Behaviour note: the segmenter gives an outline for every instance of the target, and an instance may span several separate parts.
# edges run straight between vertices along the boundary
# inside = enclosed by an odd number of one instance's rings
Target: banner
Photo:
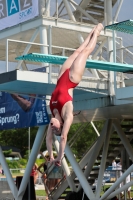
[[[38,0],[0,0],[0,30],[16,25],[28,20],[29,20],[39,15],[39,11]]]
[[[44,125],[49,123],[49,119],[46,108],[45,96],[43,96],[31,94],[30,95],[29,97],[27,96],[15,94],[11,94],[3,92],[0,92],[0,130],[11,129],[16,128],[20,128],[36,126]]]

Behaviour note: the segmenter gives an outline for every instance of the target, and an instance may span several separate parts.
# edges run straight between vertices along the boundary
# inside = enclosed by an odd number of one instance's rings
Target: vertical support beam
[[[107,25],[112,24],[113,19],[112,16],[112,0],[107,0],[109,1],[104,0],[106,1],[106,9],[105,7],[106,13]]]
[[[69,4],[68,0],[63,0],[65,6],[68,13],[70,19],[75,22],[76,21],[71,9]]]
[[[49,46],[48,51],[49,49],[49,54],[52,54],[52,26],[49,26],[48,33],[48,42]],[[52,81],[52,64],[49,64],[49,71],[48,82],[51,83]]]
[[[46,45],[48,44],[47,35],[47,28],[44,26],[40,26],[40,43]],[[48,54],[48,47],[42,46],[41,47],[41,53],[44,54]],[[47,67],[46,72],[49,73],[49,69]],[[45,66],[46,64],[47,63],[42,63],[42,66]]]
[[[99,199],[102,186],[102,182],[105,169],[105,167],[107,156],[108,149],[110,138],[110,137],[112,130],[112,120],[109,120],[108,126],[107,129],[107,133],[105,138],[103,150],[102,157],[102,161],[101,161],[99,173],[98,178],[96,193],[96,199]]]
[[[123,40],[124,39],[120,38],[120,60],[123,65]],[[124,76],[123,72],[122,74],[121,72],[121,78],[122,84],[121,82],[121,87],[125,87]]]
[[[46,4],[46,0],[40,0],[38,1],[39,5],[39,14],[42,15],[43,15],[43,14],[45,11]]]
[[[43,15],[47,15],[49,18],[50,14],[50,0],[47,0],[45,10],[43,14]]]
[[[104,0],[104,23],[106,27],[107,25],[107,9],[106,2],[108,1]]]
[[[47,38],[47,28],[45,26],[41,26],[40,29],[40,43],[46,45],[47,45],[48,41]],[[41,47],[41,53],[48,54],[48,47],[42,46]]]
[[[121,159],[122,164],[121,162],[122,166],[122,172],[123,172],[127,171],[125,170],[129,168],[129,156],[125,148],[121,151],[121,157],[122,161]],[[124,190],[124,200],[127,200],[127,192],[128,191]],[[124,186],[126,183],[126,178],[123,182]]]
[[[30,174],[32,170],[32,168],[35,162],[39,151],[42,143],[43,141],[45,131],[46,127],[47,126],[40,126],[36,135],[36,136],[32,149],[27,165],[24,176],[23,177],[21,184],[19,189],[18,196],[17,200],[21,200],[21,199],[23,196],[27,185],[29,180]]]
[[[113,62],[116,63],[116,33],[113,29],[112,33],[113,31]],[[117,72],[114,72],[114,96],[116,94],[117,84],[116,80]]]
[[[56,0],[56,17],[58,20],[58,0]]]
[[[71,190],[76,192],[77,191],[74,181],[73,181],[71,176],[70,175],[71,173],[68,166],[65,158],[62,159],[62,164],[64,171],[65,172],[67,181],[71,189]],[[54,142],[57,152],[59,152],[59,143],[58,140],[59,140],[60,142],[60,137],[58,137],[54,136]],[[57,140],[56,138],[57,138],[59,139]]]
[[[120,60],[123,65],[123,59],[124,61],[123,54],[123,39],[121,38],[119,38],[120,42]]]
[[[40,15],[43,15],[50,16],[50,0],[40,0],[38,1],[39,5],[39,11]]]
[[[130,143],[122,129],[120,125],[118,120],[116,119],[113,120],[113,125],[119,136],[128,154],[131,158],[133,162],[133,149]]]
[[[112,0],[107,0],[109,1],[104,0],[106,1],[106,15],[107,25],[112,24]],[[111,104],[113,104],[113,100],[112,96],[114,95],[114,72],[110,71],[109,74],[109,89]],[[112,53],[113,47],[112,38],[108,38],[108,52],[110,52],[109,59],[110,62],[113,62],[113,51]]]
[[[2,151],[1,146],[0,149],[0,162],[4,170],[5,176],[6,174],[7,181],[14,197],[15,199],[16,200],[17,200],[17,196],[18,192],[17,188],[12,177],[8,166]]]
[[[75,173],[78,178],[81,185],[84,191],[89,199],[93,200],[95,199],[94,194],[89,184],[88,183],[88,182],[81,169],[74,156],[72,152],[71,151],[71,150],[68,145],[69,144],[66,144],[65,153],[74,170]]]

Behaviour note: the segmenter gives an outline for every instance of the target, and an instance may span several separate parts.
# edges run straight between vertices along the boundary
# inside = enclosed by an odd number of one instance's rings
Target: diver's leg
[[[81,52],[81,50],[82,52],[85,47],[86,49],[86,47],[90,41],[92,37],[93,33],[97,26],[93,28],[93,29],[83,43],[81,44],[79,48],[75,50],[73,54],[70,56],[69,57],[64,63],[62,66],[60,71],[59,74],[58,78],[60,78],[63,73],[69,68],[70,68],[72,64],[77,57]]]
[[[84,73],[84,70],[86,65],[86,61],[89,55],[91,54],[95,47],[97,42],[97,37],[98,37],[100,33],[103,28],[102,24],[98,24],[98,25],[94,31],[90,41],[88,44],[81,52],[77,57],[73,63],[70,69],[70,80],[76,83],[79,83],[81,81],[83,73]]]

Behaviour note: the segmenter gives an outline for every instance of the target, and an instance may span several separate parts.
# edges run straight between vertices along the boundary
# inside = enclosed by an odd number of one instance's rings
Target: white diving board
[[[133,73],[133,65],[123,64],[120,63],[106,62],[95,60],[87,60],[86,64],[86,68],[90,68],[102,70],[112,71],[128,73]],[[41,54],[35,53],[32,53],[25,55],[14,58],[17,60],[22,60],[36,62],[49,63],[53,64],[57,64],[61,65],[65,62],[68,57],[62,56],[53,55]]]
[[[133,34],[133,20],[128,20],[124,21],[110,25],[104,27],[106,28],[104,28],[105,30],[108,29],[118,31],[126,33]]]

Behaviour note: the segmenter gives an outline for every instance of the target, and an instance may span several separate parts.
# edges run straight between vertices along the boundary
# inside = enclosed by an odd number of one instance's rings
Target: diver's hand
[[[53,160],[52,163],[56,166],[61,166],[61,160],[60,160],[57,158]]]
[[[50,161],[48,161],[52,164],[54,160],[54,157],[50,157]]]

